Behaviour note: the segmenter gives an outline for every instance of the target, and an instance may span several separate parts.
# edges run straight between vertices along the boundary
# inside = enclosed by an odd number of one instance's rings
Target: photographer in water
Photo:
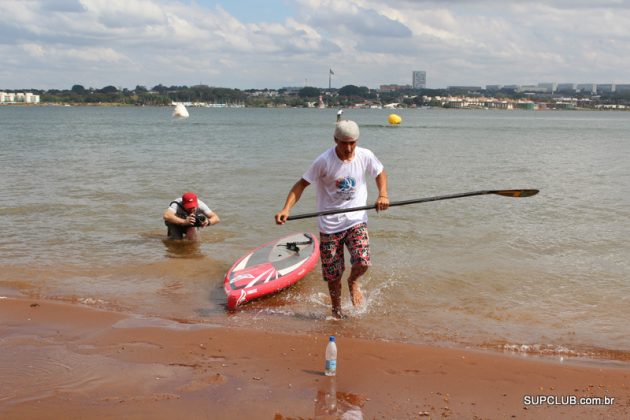
[[[220,219],[204,202],[198,199],[195,193],[191,192],[185,192],[182,196],[171,202],[169,206],[164,213],[163,218],[168,229],[167,232],[169,239],[188,239],[193,240],[197,239],[197,234],[198,228],[201,228],[219,223]]]

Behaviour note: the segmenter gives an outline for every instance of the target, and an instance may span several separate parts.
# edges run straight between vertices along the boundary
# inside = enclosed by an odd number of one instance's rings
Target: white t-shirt
[[[375,178],[383,171],[383,165],[370,150],[359,147],[355,147],[355,157],[350,161],[343,162],[337,155],[333,146],[318,157],[301,178],[312,184],[316,184],[317,211],[322,211],[362,206],[366,206],[367,196],[367,176]],[[365,210],[322,216],[318,218],[320,231],[327,234],[341,232],[359,223],[366,222],[368,218]]]

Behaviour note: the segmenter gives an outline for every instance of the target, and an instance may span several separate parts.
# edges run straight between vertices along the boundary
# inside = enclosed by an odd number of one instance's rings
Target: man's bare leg
[[[341,309],[341,276],[339,278],[333,281],[330,280],[327,282],[332,304],[332,315],[334,318],[341,319],[343,315]]]
[[[348,279],[348,285],[350,290],[352,303],[354,307],[361,305],[363,301],[363,297],[358,280],[361,276],[367,272],[368,266],[358,264],[352,266],[352,270]]]

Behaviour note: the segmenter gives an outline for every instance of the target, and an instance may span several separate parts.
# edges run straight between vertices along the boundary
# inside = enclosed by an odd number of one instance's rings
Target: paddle
[[[509,197],[530,197],[535,195],[540,191],[537,189],[509,189],[507,190],[484,190],[471,192],[423,198],[392,202],[388,205],[391,207],[419,203],[466,197],[492,194]],[[287,220],[294,220],[320,216],[364,210],[375,209],[376,205],[367,205],[363,206],[344,209],[339,209],[294,215],[288,217]]]

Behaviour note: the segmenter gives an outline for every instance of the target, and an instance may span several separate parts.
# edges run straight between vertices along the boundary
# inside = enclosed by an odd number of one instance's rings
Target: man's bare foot
[[[347,317],[342,313],[340,308],[338,309],[333,309],[332,312],[332,317],[336,319],[337,320],[346,319]]]
[[[363,302],[363,295],[360,289],[358,284],[354,283],[352,288],[351,291],[351,297],[352,303],[354,307],[360,306]]]

